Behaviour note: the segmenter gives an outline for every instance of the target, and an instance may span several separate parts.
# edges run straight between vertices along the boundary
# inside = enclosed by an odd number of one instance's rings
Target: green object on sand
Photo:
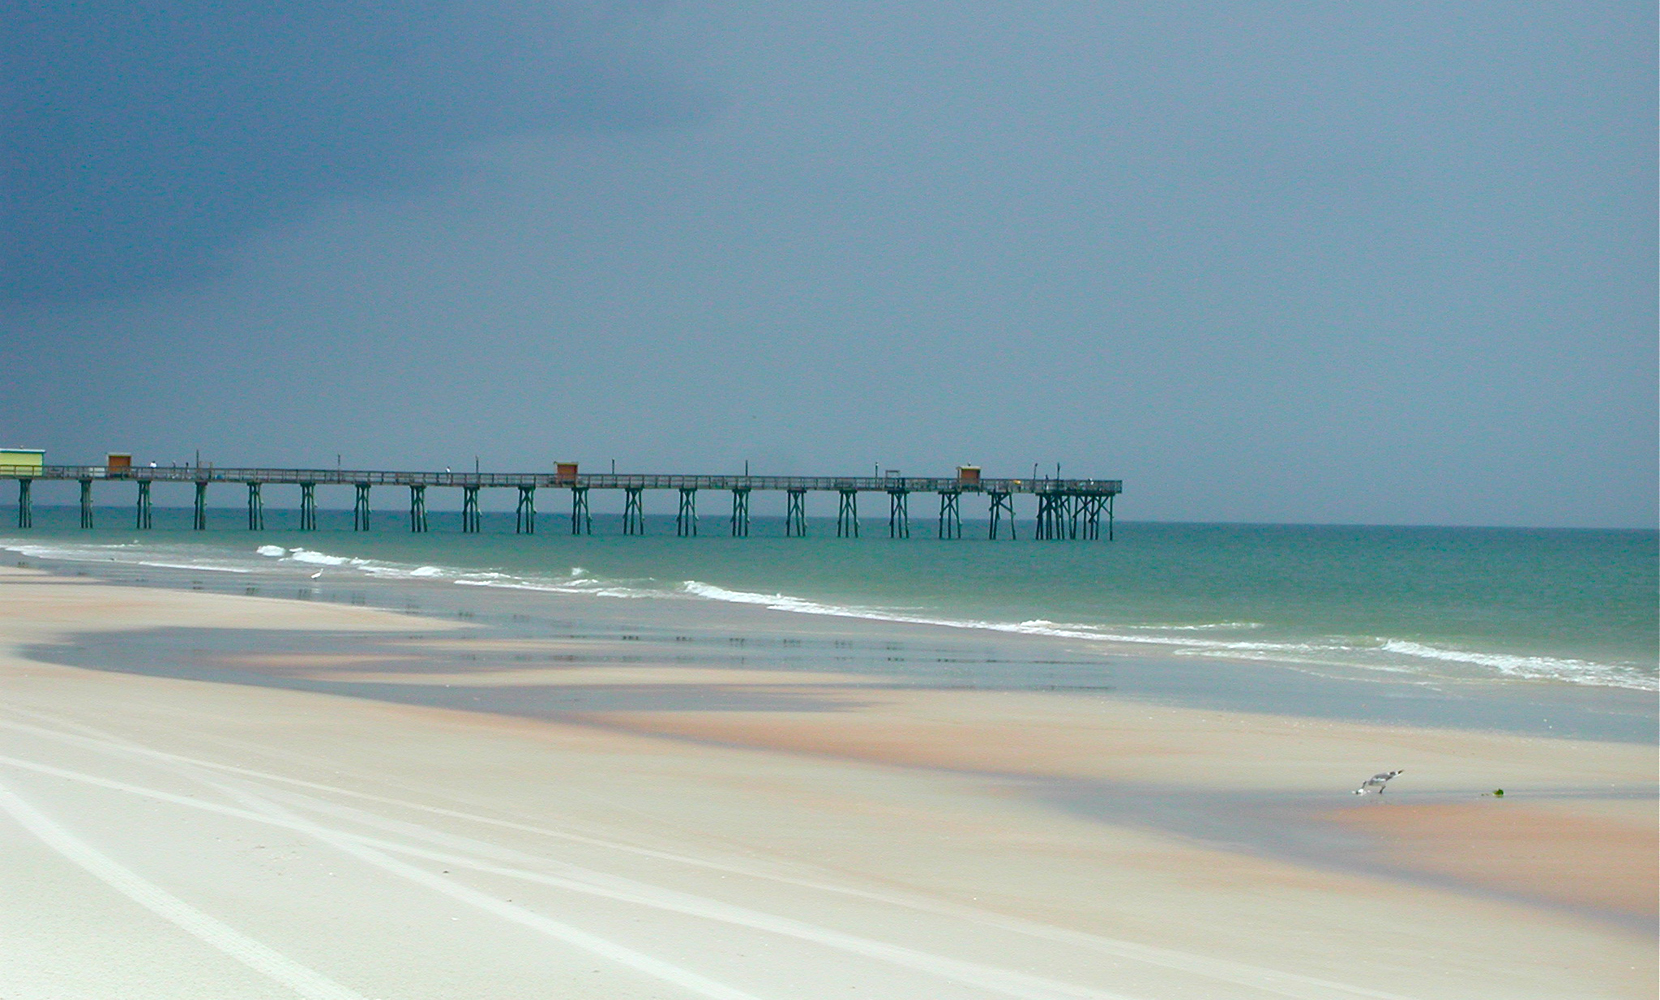
[[[1493,794],[1496,797],[1503,797],[1505,793],[1503,789],[1496,789]]]

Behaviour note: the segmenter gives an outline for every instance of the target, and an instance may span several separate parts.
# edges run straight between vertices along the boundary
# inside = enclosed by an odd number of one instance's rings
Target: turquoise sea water
[[[724,518],[704,517],[699,538],[675,538],[673,518],[649,519],[646,537],[620,537],[613,518],[597,517],[593,536],[571,536],[566,518],[544,513],[535,536],[514,535],[512,515],[487,514],[481,534],[461,535],[451,514],[432,513],[432,532],[411,535],[398,515],[377,513],[373,532],[351,532],[349,512],[323,511],[321,531],[299,533],[289,511],[269,510],[264,533],[241,529],[239,511],[214,511],[209,531],[188,531],[189,511],[157,509],[155,530],[109,527],[81,531],[73,508],[41,507],[33,530],[0,529],[0,546],[24,558],[191,568],[204,573],[420,579],[488,590],[760,605],[792,613],[904,621],[1052,636],[1156,655],[1273,662],[1402,676],[1554,682],[1651,690],[1656,689],[1660,546],[1654,531],[1625,531],[1120,523],[1114,542],[987,541],[983,524],[965,523],[963,540],[940,541],[915,528],[911,539],[888,539],[885,521],[866,521],[861,539],[835,539],[833,522],[812,522],[807,539],[783,538],[782,520],[757,519],[749,539],[727,538]],[[131,525],[131,509],[99,509],[100,525]]]

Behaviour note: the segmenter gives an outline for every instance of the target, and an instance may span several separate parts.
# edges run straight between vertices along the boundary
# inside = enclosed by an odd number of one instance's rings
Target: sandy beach
[[[643,662],[453,666],[474,626],[362,607],[112,585],[7,568],[0,572],[0,990],[5,1000],[228,997],[425,998],[837,997],[1040,998],[1635,998],[1656,996],[1656,760],[1653,746],[1150,705],[1098,693],[904,688],[852,673]],[[237,671],[238,682],[53,664],[29,653],[90,634],[206,629],[223,635],[204,667]],[[468,709],[465,691],[497,699],[532,690],[592,699],[539,717]],[[238,632],[340,635],[339,649],[304,654],[235,645]],[[1406,769],[1384,798],[1351,796],[1358,780],[1384,768]],[[454,694],[451,707],[374,696],[377,688]],[[555,656],[568,640],[548,638],[505,651]]]

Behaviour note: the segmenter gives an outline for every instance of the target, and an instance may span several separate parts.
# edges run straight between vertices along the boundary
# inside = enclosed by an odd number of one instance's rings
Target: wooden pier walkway
[[[535,533],[537,489],[565,489],[571,492],[570,530],[574,534],[593,533],[588,495],[591,490],[623,491],[622,534],[644,534],[644,491],[671,491],[678,494],[677,535],[698,534],[697,495],[702,489],[731,492],[730,534],[739,538],[750,534],[749,497],[755,490],[786,493],[786,536],[806,536],[806,495],[811,492],[834,493],[838,499],[837,536],[859,536],[858,497],[862,492],[887,494],[890,538],[910,536],[909,495],[935,492],[939,500],[937,538],[961,538],[961,498],[966,494],[988,498],[989,538],[1016,537],[1012,496],[1031,493],[1038,499],[1034,538],[1093,540],[1113,535],[1113,501],[1123,488],[1120,480],[958,477],[693,475],[551,472],[507,473],[255,468],[35,465],[0,465],[0,478],[18,481],[18,528],[32,527],[31,485],[34,480],[74,480],[80,484],[81,527],[93,527],[93,485],[102,482],[136,482],[135,528],[146,529],[152,526],[151,485],[157,482],[193,483],[195,489],[194,528],[206,529],[206,494],[211,484],[234,484],[246,487],[249,530],[264,530],[264,486],[295,485],[300,489],[300,530],[316,530],[316,487],[328,485],[354,488],[354,530],[369,530],[371,489],[377,486],[404,487],[409,493],[408,527],[414,533],[428,530],[425,494],[428,487],[459,488],[463,493],[461,528],[467,534],[481,530],[480,489],[517,489],[516,532]]]

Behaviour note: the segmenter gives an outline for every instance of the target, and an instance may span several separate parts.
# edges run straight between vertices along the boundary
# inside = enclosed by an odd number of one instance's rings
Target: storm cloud
[[[875,1],[826,4],[436,1],[373,7],[287,3],[20,5],[6,13],[6,290],[0,297],[0,444],[40,447],[67,463],[127,450],[138,460],[311,467],[543,469],[560,460],[628,471],[945,474],[962,461],[1004,476],[1049,469],[1125,480],[1125,518],[1651,527],[1657,514],[1655,7],[1618,0],[1491,4],[1191,0],[1156,4]]]
[[[440,0],[371,4],[262,0],[243,2],[95,0],[52,4],[7,2],[4,6],[4,154],[0,294],[14,303],[110,297],[197,283],[221,273],[227,251],[260,227],[335,199],[432,184],[459,169],[452,154],[474,143],[517,134],[640,128],[687,114],[689,98],[623,42],[632,13],[570,4],[482,4]]]

